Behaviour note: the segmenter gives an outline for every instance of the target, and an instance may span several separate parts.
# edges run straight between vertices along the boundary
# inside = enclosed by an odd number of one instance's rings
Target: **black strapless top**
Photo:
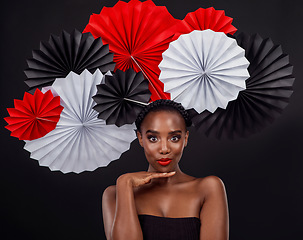
[[[144,240],[199,240],[201,223],[199,218],[195,217],[174,218],[162,217],[150,215],[138,215],[139,220],[140,222]]]

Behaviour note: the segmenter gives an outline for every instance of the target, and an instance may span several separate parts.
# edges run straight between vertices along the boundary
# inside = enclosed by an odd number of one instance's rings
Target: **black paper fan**
[[[112,76],[106,75],[105,76],[104,82],[97,86],[97,94],[93,98],[97,104],[94,109],[99,112],[98,118],[106,120],[106,124],[114,124],[120,127],[125,124],[130,124],[134,122],[137,116],[143,107],[148,104],[151,96],[148,86],[148,82],[143,76],[142,72],[136,73],[133,69],[129,68],[126,72],[118,70]]]
[[[71,70],[72,71],[78,74],[82,73],[85,68],[92,73],[98,68],[103,73],[114,70],[115,64],[113,61],[113,53],[109,53],[109,45],[103,45],[101,38],[94,39],[91,33],[82,33],[75,29],[71,34],[70,34],[63,30],[60,36],[51,35],[49,41],[40,43],[40,49],[32,52],[33,57],[27,60],[28,68],[24,71],[27,77],[26,84],[31,88],[28,90],[32,91],[37,88],[41,88],[52,84],[56,78],[65,78]]]
[[[250,36],[241,32],[241,34],[236,34],[235,38],[240,46],[245,49],[245,55],[250,63],[248,70],[251,76],[246,81],[246,90],[240,91],[236,100],[229,102],[226,109],[219,108],[213,113],[205,111],[200,114],[190,109],[190,113],[193,117],[192,121],[194,125],[198,130],[203,132],[208,136],[213,136],[217,138],[225,138],[246,137],[259,131],[272,122],[275,118],[281,114],[284,108],[288,105],[289,99],[293,92],[292,86],[295,79],[292,75],[293,67],[289,62],[289,56],[283,53],[280,45],[275,45],[270,38],[264,39],[258,34]]]

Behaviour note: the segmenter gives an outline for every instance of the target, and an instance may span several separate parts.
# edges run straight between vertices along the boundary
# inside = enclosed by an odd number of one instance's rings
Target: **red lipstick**
[[[160,164],[160,165],[165,166],[169,164],[172,160],[173,159],[167,158],[163,158],[156,161]]]

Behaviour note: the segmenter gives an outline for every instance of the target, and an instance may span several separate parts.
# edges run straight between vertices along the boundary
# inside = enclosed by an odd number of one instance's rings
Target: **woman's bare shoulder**
[[[116,185],[111,185],[109,186],[104,190],[103,195],[103,199],[115,199],[116,197]]]
[[[209,175],[211,176],[207,176],[202,178],[198,178],[199,181],[204,184],[223,184],[223,182],[219,177],[214,175]]]
[[[219,177],[212,175],[209,176],[201,178],[198,178],[197,181],[200,189],[204,191],[203,192],[207,194],[216,193],[224,193],[225,191],[225,187],[223,182]]]

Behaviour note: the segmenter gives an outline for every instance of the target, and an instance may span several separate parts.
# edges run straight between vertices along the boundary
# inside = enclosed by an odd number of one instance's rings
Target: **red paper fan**
[[[15,108],[7,108],[10,116],[3,119],[10,125],[4,126],[13,133],[10,135],[19,138],[19,140],[31,140],[36,139],[42,137],[55,128],[58,121],[63,108],[60,104],[60,97],[54,97],[50,91],[47,91],[44,95],[38,88],[33,95],[25,92],[23,100],[19,100],[15,99],[14,102]]]
[[[158,66],[162,59],[162,54],[168,47],[175,32],[171,27],[181,21],[173,18],[164,6],[157,6],[150,0],[143,2],[136,0],[131,0],[129,3],[120,1],[113,7],[104,7],[100,14],[93,14],[90,18],[89,22],[83,32],[91,32],[94,38],[101,37],[104,44],[109,44],[110,51],[114,53],[114,62],[116,62],[116,68],[125,71],[131,67],[137,72],[142,71],[145,76],[149,81],[149,88],[152,94],[152,101],[162,98],[167,99],[171,98],[169,94],[163,92],[163,83],[158,78],[160,71]]]
[[[223,32],[226,34],[234,34],[237,30],[232,24],[233,19],[227,16],[225,16],[225,12],[222,10],[216,10],[212,7],[206,9],[200,8],[194,12],[188,13],[185,18],[181,21],[177,27],[176,33],[172,40],[176,40],[181,34],[186,34],[191,32],[194,30],[203,30],[210,29],[217,32]]]

